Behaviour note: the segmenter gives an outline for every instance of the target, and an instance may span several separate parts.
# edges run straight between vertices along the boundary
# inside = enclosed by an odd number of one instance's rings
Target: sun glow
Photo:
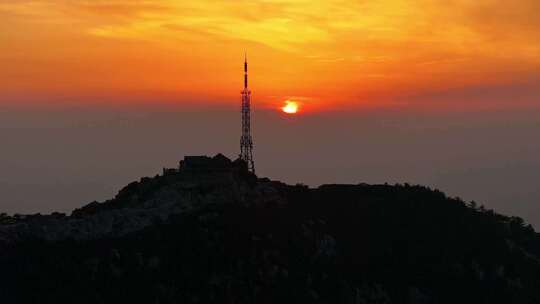
[[[298,109],[298,105],[297,102],[287,100],[286,102],[285,100],[285,105],[281,108],[283,112],[289,114],[293,114],[297,113]]]
[[[509,88],[531,82],[531,91],[537,92],[540,67],[539,23],[535,14],[540,8],[538,0],[514,0],[510,8],[495,0],[473,1],[469,0],[451,1],[452,5],[432,0],[384,0],[380,1],[306,0],[222,1],[130,0],[71,1],[65,0],[14,0],[0,2],[0,44],[10,46],[0,53],[0,105],[20,100],[39,100],[48,105],[60,99],[76,103],[93,103],[97,94],[119,104],[136,101],[153,106],[164,103],[187,107],[220,103],[227,107],[238,98],[236,88],[242,88],[242,65],[244,49],[248,53],[250,68],[250,84],[259,100],[266,100],[264,107],[280,112],[306,114],[326,109],[387,106],[394,107],[399,99],[423,109],[428,104],[440,108],[447,103],[456,108],[482,107],[489,103],[478,101],[477,90],[488,88]],[[297,108],[284,104],[288,99],[298,102]],[[515,102],[505,101],[508,107],[515,107]],[[436,102],[432,98],[444,99],[446,103]],[[538,98],[530,97],[535,106]]]

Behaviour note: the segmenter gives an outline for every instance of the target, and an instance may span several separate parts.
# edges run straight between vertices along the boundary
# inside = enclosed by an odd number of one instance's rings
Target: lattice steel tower
[[[251,115],[250,111],[251,101],[251,92],[248,88],[248,71],[247,56],[246,54],[244,65],[244,88],[241,92],[242,96],[242,133],[240,141],[240,158],[246,162],[249,170],[255,174],[255,170],[252,151],[253,149],[253,143],[251,135],[250,117]]]

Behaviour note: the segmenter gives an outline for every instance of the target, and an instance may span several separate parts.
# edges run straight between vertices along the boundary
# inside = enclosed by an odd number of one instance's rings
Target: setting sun
[[[297,113],[298,109],[298,105],[296,102],[292,101],[286,101],[284,106],[281,108],[283,112],[287,113],[288,114],[293,114]]]

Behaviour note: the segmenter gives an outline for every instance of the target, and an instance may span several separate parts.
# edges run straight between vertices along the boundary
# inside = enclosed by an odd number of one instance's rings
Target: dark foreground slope
[[[3,217],[0,229],[0,303],[540,303],[540,237],[519,218],[502,216],[423,187],[404,185],[327,185],[312,189],[300,185],[292,186],[257,178],[245,171],[241,163],[233,163],[219,156],[213,159],[185,165],[183,169],[130,184],[112,200],[102,203],[92,203],[67,216]]]

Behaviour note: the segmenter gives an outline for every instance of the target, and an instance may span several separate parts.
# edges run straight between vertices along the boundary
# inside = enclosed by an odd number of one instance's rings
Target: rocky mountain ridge
[[[177,169],[165,169],[162,175],[142,179],[125,186],[113,199],[100,203],[94,202],[75,210],[69,215],[0,216],[0,301],[4,303],[321,303],[540,303],[540,235],[520,218],[501,215],[474,203],[447,197],[444,193],[421,186],[401,185],[324,185],[317,188],[286,184],[252,175],[242,161],[231,161],[222,155],[211,157],[186,157]]]
[[[76,240],[88,240],[109,237],[120,237],[143,229],[157,222],[166,222],[171,215],[177,215],[199,209],[209,204],[250,204],[283,203],[283,198],[279,194],[279,188],[283,184],[265,179],[259,179],[246,170],[242,162],[232,162],[220,153],[212,158],[204,156],[186,157],[177,169],[165,168],[162,175],[157,175],[153,178],[145,177],[124,187],[113,199],[100,203],[95,201],[73,211],[70,216],[58,213],[47,215],[18,215],[11,217],[4,215],[0,216],[0,241],[13,242],[27,238],[55,241],[71,239]]]

